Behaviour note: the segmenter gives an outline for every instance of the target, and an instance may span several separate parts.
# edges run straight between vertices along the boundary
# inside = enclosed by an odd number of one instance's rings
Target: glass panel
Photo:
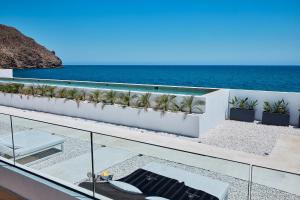
[[[77,185],[84,180],[89,180],[88,174],[91,174],[92,168],[91,145],[90,132],[87,132],[55,125],[35,121],[16,117],[12,118],[14,134],[16,162],[21,166],[25,165],[33,170],[33,172],[37,172],[46,177],[68,186],[73,187],[86,193],[92,196],[92,192],[88,190],[84,190]]]
[[[4,159],[7,161],[11,161],[12,164],[13,162],[13,151],[12,138],[11,129],[10,116],[8,115],[0,114],[0,158]]]
[[[252,175],[252,188],[251,192],[252,200],[262,200],[260,199],[269,200],[283,200],[281,199],[288,200],[300,200],[300,189],[299,191],[300,183],[300,175],[293,174],[269,169],[253,166]]]
[[[96,185],[96,197],[101,198],[97,195],[100,194],[115,199],[121,199],[127,197],[134,199],[149,196],[159,196],[168,199],[169,195],[174,195],[173,199],[180,199],[179,195],[186,195],[190,197],[203,195],[202,190],[209,194],[215,196],[221,200],[233,199],[246,200],[248,195],[249,165],[184,152],[132,141],[93,133],[94,151],[94,167],[97,178]],[[116,187],[128,191],[115,190]],[[113,179],[113,181],[103,182],[103,181]],[[87,186],[87,182],[81,184]],[[141,191],[143,194],[136,194]]]

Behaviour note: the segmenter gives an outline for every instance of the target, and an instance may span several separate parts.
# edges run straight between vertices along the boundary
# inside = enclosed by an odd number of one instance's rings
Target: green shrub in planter
[[[230,110],[230,119],[233,120],[243,121],[248,122],[252,122],[254,121],[255,111],[256,110],[254,110],[257,105],[257,100],[255,100],[253,101],[248,99],[248,97],[247,97],[243,99],[236,97],[235,97],[228,103],[232,105],[232,107]]]
[[[264,110],[262,118],[262,123],[265,124],[270,125],[287,126],[289,125],[289,121],[290,117],[288,109],[288,103],[286,103],[283,99],[281,100],[276,102],[272,104],[266,101],[265,103],[264,101]]]

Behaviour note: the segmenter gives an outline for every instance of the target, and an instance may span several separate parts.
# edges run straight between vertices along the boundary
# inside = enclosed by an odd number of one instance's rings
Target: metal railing
[[[136,169],[147,159],[173,166],[179,168],[190,169],[187,171],[194,171],[203,176],[213,177],[221,182],[229,182],[229,199],[233,198],[237,195],[241,199],[260,199],[260,193],[256,191],[261,189],[273,191],[275,190],[291,198],[295,196],[300,198],[300,195],[294,187],[295,183],[300,183],[300,174],[287,172],[241,162],[190,152],[148,143],[126,138],[86,130],[28,118],[0,113],[0,124],[4,124],[0,131],[0,138],[10,136],[11,142],[12,156],[0,156],[0,160],[5,162],[12,160],[14,166],[25,170],[29,173],[36,175],[54,183],[93,198],[97,199],[101,199],[101,193],[96,191],[96,186],[98,182],[96,175],[107,169],[114,171],[118,174],[118,171],[126,171],[126,173],[120,173],[119,176],[123,176],[128,175],[131,169],[124,168],[113,170],[131,159],[136,162]],[[18,158],[20,138],[18,134],[24,130],[40,130],[51,133],[64,138],[65,152],[57,152],[44,156],[42,152],[36,152],[43,155],[42,157],[32,155]],[[86,159],[89,163],[79,163],[83,160],[78,159],[79,164],[86,170],[86,173],[91,172],[92,190],[86,190],[79,187],[78,184],[88,181],[88,177],[81,176],[82,180],[78,181],[68,180],[64,177],[64,173],[72,172],[72,168],[59,169],[61,173],[56,173],[50,170],[44,170],[63,162],[73,159],[76,164],[76,159],[85,154],[90,154],[90,158]],[[108,147],[110,151],[117,150],[122,153],[122,151],[132,153],[134,156],[124,160],[117,161],[112,165],[100,170],[95,165],[95,157],[98,164],[97,151],[103,147]],[[29,157],[38,157],[34,160],[25,161]],[[275,183],[277,179],[280,182],[284,182],[284,184]],[[80,153],[76,153],[77,149],[79,149]],[[75,151],[76,155],[70,155]],[[107,157],[107,160],[114,158]],[[142,156],[141,155],[145,157],[144,161]],[[268,197],[263,198],[268,199]]]

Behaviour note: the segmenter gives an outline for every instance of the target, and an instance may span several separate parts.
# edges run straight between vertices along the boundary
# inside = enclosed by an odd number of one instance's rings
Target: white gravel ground
[[[270,154],[278,139],[281,134],[291,134],[300,136],[300,129],[292,127],[273,126],[256,123],[239,122],[239,121],[226,120],[215,128],[210,130],[205,134],[200,137],[200,141],[205,144],[216,146],[233,150],[241,151],[255,154],[259,155],[263,155],[266,153]]]
[[[230,184],[229,193],[229,200],[246,200],[248,195],[248,182],[246,181],[211,171],[206,170],[169,161],[147,156],[137,156],[133,158],[112,167],[107,170],[114,175],[113,179],[115,180],[125,176],[151,162],[155,162],[163,164],[174,167],[180,168],[193,173],[198,174],[222,181]],[[252,184],[252,200],[296,200],[300,200],[300,196],[298,196],[282,191],[272,188],[257,184]]]

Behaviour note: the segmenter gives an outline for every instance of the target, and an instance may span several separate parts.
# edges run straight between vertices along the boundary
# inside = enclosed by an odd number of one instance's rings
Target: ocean
[[[162,66],[158,65],[99,65],[66,65],[62,68],[52,69],[20,69],[14,70],[14,77],[52,79],[75,80],[88,81],[111,82],[150,84],[175,85],[203,87],[224,88],[251,89],[256,90],[289,91],[300,92],[300,66],[218,66],[174,65],[167,65]]]

